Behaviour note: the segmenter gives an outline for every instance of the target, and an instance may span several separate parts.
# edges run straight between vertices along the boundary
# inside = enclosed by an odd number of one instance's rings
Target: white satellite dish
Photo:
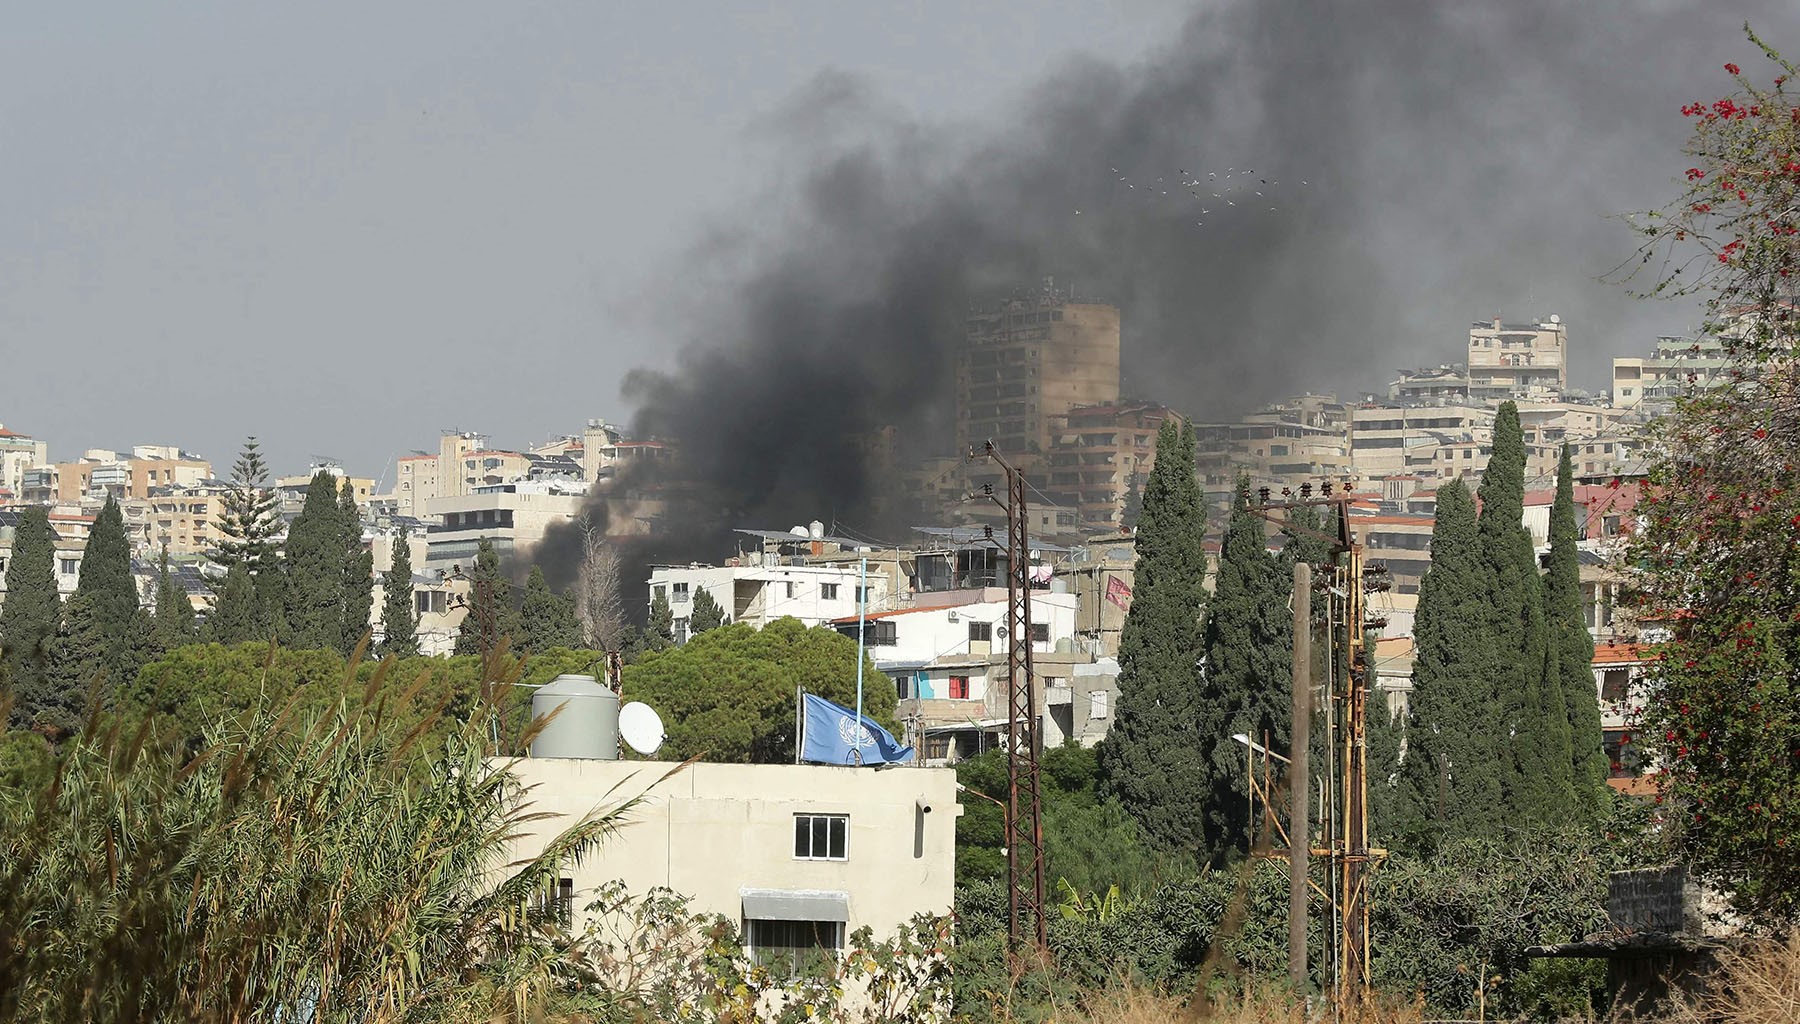
[[[630,702],[621,707],[619,713],[619,733],[624,742],[637,752],[646,755],[654,754],[666,739],[660,716],[649,706],[641,702]]]

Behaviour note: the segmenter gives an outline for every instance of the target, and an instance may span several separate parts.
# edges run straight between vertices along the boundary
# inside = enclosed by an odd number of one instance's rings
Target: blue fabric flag
[[[801,759],[809,762],[846,765],[871,765],[906,762],[914,757],[913,747],[900,745],[891,734],[864,714],[860,731],[856,726],[857,717],[854,711],[814,695],[804,694],[804,725]],[[856,759],[854,751],[860,749],[860,762]]]

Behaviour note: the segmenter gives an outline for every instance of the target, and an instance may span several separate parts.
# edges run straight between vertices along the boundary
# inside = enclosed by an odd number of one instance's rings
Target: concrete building
[[[1611,398],[1613,407],[1624,410],[1637,410],[1647,415],[1654,415],[1671,408],[1674,399],[1691,387],[1704,387],[1712,383],[1727,365],[1722,342],[1716,335],[1698,338],[1663,336],[1658,338],[1649,357],[1615,357],[1613,361]]]
[[[827,565],[793,564],[777,560],[772,564],[654,566],[648,581],[651,602],[660,595],[670,602],[677,643],[686,642],[694,598],[704,589],[731,620],[761,628],[778,619],[791,616],[809,627],[856,615],[861,577],[856,563]],[[867,608],[877,614],[893,610],[898,599],[889,574],[878,570],[867,575]]]
[[[1120,317],[1116,306],[1078,301],[1048,281],[1039,293],[1010,300],[967,319],[965,343],[958,355],[955,383],[955,437],[958,453],[991,439],[1008,458],[1032,456],[1037,467],[1055,439],[1057,426],[1068,413],[1081,406],[1116,403],[1120,395]]]
[[[584,431],[579,459],[583,476],[590,486],[614,479],[640,463],[656,463],[671,457],[672,449],[664,442],[652,439],[635,440],[628,437],[622,429],[601,419],[590,419]]]
[[[528,480],[482,487],[469,493],[435,498],[425,502],[424,516],[437,520],[426,528],[427,557],[420,567],[429,572],[472,567],[480,538],[488,538],[503,559],[511,556],[529,559],[531,549],[540,542],[553,524],[573,522],[581,512],[584,500],[581,492],[550,482]]]
[[[65,601],[73,594],[79,580],[79,568],[86,541],[86,529],[81,530],[78,536],[72,535],[74,531],[65,532],[64,525],[53,519],[51,525],[55,533],[53,566],[59,595]],[[5,571],[11,560],[14,535],[20,513],[18,508],[0,508],[0,604],[4,603],[6,590]]]
[[[1247,474],[1254,485],[1277,489],[1325,480],[1344,481],[1352,475],[1349,409],[1333,396],[1305,394],[1276,402],[1233,424],[1197,424],[1197,465],[1201,486],[1214,508],[1228,507],[1239,474]]]
[[[189,487],[158,488],[148,497],[127,499],[121,506],[128,536],[137,548],[151,554],[166,548],[172,557],[181,558],[202,556],[216,548],[221,538],[218,527],[230,486],[216,481],[209,481]]]
[[[422,514],[425,501],[438,496],[439,487],[438,456],[422,452],[413,452],[398,459],[396,465],[395,487],[392,493],[395,514],[407,518],[419,518]]]
[[[1161,404],[1135,402],[1084,406],[1069,411],[1059,421],[1049,455],[1049,485],[1045,493],[1059,505],[1077,510],[1082,529],[1118,527],[1128,495],[1146,479],[1154,465],[1157,434],[1164,420],[1179,416]]]
[[[1362,481],[1374,481],[1386,477],[1412,475],[1435,477],[1443,470],[1438,448],[1449,445],[1473,445],[1458,451],[1459,461],[1485,466],[1485,453],[1476,458],[1479,450],[1491,445],[1494,410],[1476,405],[1406,406],[1368,404],[1350,410],[1350,446],[1355,475]]]
[[[1445,364],[1437,367],[1401,370],[1399,378],[1389,384],[1389,398],[1391,402],[1402,405],[1469,404],[1469,376],[1466,364]]]
[[[1627,794],[1642,795],[1654,792],[1654,788],[1644,776],[1653,766],[1641,757],[1632,735],[1638,724],[1633,708],[1643,706],[1653,683],[1655,655],[1651,646],[1632,643],[1610,643],[1596,646],[1593,659],[1593,674],[1601,712],[1603,744],[1611,765],[1610,786]]]
[[[17,499],[22,495],[24,485],[23,480],[26,470],[49,463],[48,444],[23,434],[9,430],[0,423],[0,500]]]
[[[1365,547],[1366,562],[1385,564],[1391,572],[1393,593],[1405,595],[1417,595],[1423,577],[1430,564],[1430,542],[1435,520],[1432,516],[1408,515],[1358,515],[1350,518],[1353,534]]]
[[[1567,389],[1566,327],[1554,313],[1541,322],[1508,325],[1500,319],[1473,323],[1468,335],[1467,362],[1470,398],[1496,403],[1511,398],[1560,398]]]
[[[98,449],[87,450],[79,461],[46,464],[28,468],[21,473],[20,499],[29,504],[101,504],[109,497],[119,501],[148,497],[154,488],[191,487],[213,477],[210,462],[165,446],[140,446],[129,453]],[[173,452],[177,457],[163,457]]]
[[[566,866],[557,894],[578,932],[591,922],[587,906],[606,884],[621,880],[635,896],[661,886],[689,898],[690,912],[719,915],[738,924],[746,951],[758,959],[792,961],[813,950],[843,951],[849,935],[867,926],[879,940],[891,937],[917,914],[946,915],[952,911],[955,861],[956,780],[951,770],[915,767],[880,770],[825,766],[694,763],[681,768],[664,762],[529,758],[510,763],[532,811],[554,816],[522,825],[512,851],[515,859],[535,855],[552,836],[596,808],[643,794],[618,833],[587,858]]]

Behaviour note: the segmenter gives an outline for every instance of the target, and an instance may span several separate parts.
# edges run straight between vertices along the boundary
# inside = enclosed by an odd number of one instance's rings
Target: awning
[[[743,888],[740,892],[744,920],[818,921],[848,922],[848,893],[840,891],[763,889]]]

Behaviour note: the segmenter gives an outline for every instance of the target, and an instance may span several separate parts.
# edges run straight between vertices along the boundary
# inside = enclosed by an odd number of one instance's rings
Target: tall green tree
[[[1240,478],[1219,558],[1213,595],[1209,603],[1204,643],[1205,657],[1199,719],[1199,740],[1208,747],[1211,784],[1206,794],[1207,856],[1216,862],[1248,845],[1246,748],[1231,737],[1242,734],[1277,751],[1287,749],[1291,732],[1292,622],[1290,610],[1291,562],[1268,553],[1264,522],[1249,511],[1251,498],[1248,478]]]
[[[1571,448],[1566,443],[1561,451],[1556,494],[1550,516],[1548,571],[1544,579],[1547,636],[1545,677],[1559,679],[1569,729],[1572,758],[1572,786],[1583,816],[1594,821],[1610,806],[1609,761],[1603,746],[1602,724],[1592,670],[1594,644],[1586,626],[1580,583],[1578,544],[1582,533],[1575,510]]]
[[[580,625],[574,613],[573,602],[553,591],[548,585],[541,566],[534,564],[525,585],[520,612],[520,647],[522,653],[538,654],[556,648],[576,649],[581,645]]]
[[[515,643],[520,637],[519,614],[512,601],[511,584],[503,573],[498,553],[489,538],[483,537],[478,540],[476,556],[469,578],[468,610],[460,625],[454,648],[456,654],[484,654],[497,648],[502,640]]]
[[[697,589],[693,599],[689,620],[689,636],[718,627],[728,622],[723,610],[706,589],[702,587]]]
[[[165,545],[160,555],[157,587],[152,628],[152,649],[157,656],[196,640],[198,635],[193,607],[184,588],[177,583],[169,568],[168,553]]]
[[[221,501],[222,509],[217,526],[221,540],[208,557],[219,570],[217,587],[223,588],[234,566],[244,565],[254,591],[252,600],[235,602],[237,607],[230,611],[230,619],[243,621],[241,628],[252,636],[266,639],[276,632],[283,604],[283,579],[280,562],[280,543],[284,528],[279,511],[279,501],[269,485],[269,472],[256,437],[247,438],[231,473],[229,486]]]
[[[1490,638],[1498,655],[1491,665],[1491,677],[1500,713],[1499,725],[1511,738],[1511,772],[1504,785],[1508,809],[1515,822],[1561,820],[1573,810],[1572,758],[1567,712],[1560,679],[1545,676],[1547,639],[1542,590],[1534,547],[1523,522],[1523,489],[1526,452],[1516,404],[1503,402],[1496,415],[1492,453],[1479,490],[1478,531],[1490,573]]]
[[[1431,845],[1446,837],[1481,836],[1496,834],[1504,822],[1502,803],[1505,781],[1510,775],[1510,745],[1498,725],[1499,711],[1491,680],[1495,656],[1491,646],[1488,595],[1492,589],[1491,571],[1481,550],[1474,502],[1460,478],[1438,488],[1429,567],[1421,583],[1414,624],[1415,654],[1406,754],[1395,811],[1381,827],[1389,837],[1413,833],[1421,844]]]
[[[318,470],[309,483],[305,503],[290,528],[285,551],[285,589],[284,614],[287,644],[302,649],[339,649],[342,633],[344,567],[346,559],[342,513],[338,501],[337,478],[327,470]]]
[[[0,663],[4,664],[14,698],[9,724],[15,728],[29,728],[45,715],[61,720],[64,708],[49,686],[54,644],[63,618],[55,574],[55,535],[44,507],[32,507],[21,511],[14,532],[11,554],[6,570],[6,599],[0,606]]]
[[[150,625],[141,608],[131,566],[129,545],[119,505],[110,496],[92,524],[81,562],[78,581],[55,658],[60,685],[86,691],[90,683],[103,681],[102,693],[129,682],[149,653]]]
[[[339,497],[339,516],[343,556],[340,634],[339,648],[347,657],[371,630],[374,582],[373,555],[363,541],[363,524],[352,481],[346,477],[343,481]]]
[[[390,566],[383,574],[382,637],[381,652],[384,657],[390,655],[403,658],[416,656],[419,652],[417,632],[418,619],[415,606],[408,534],[404,526],[396,534]]]
[[[201,634],[209,643],[233,645],[255,640],[267,641],[271,638],[265,630],[267,618],[257,587],[256,579],[246,564],[240,563],[231,567],[221,582],[216,585],[213,603],[201,627]]]
[[[1192,429],[1166,419],[1159,430],[1155,464],[1144,486],[1142,514],[1137,526],[1133,598],[1122,629],[1119,651],[1119,704],[1113,725],[1098,749],[1103,795],[1118,801],[1157,847],[1173,851],[1199,851],[1205,847],[1204,802],[1210,787],[1206,753],[1195,733],[1199,690],[1196,665],[1201,649],[1200,618],[1204,594],[1205,555],[1203,545],[1205,514],[1194,466],[1195,441]]]
[[[649,610],[647,623],[641,638],[641,649],[646,650],[662,650],[674,644],[674,636],[672,608],[664,592],[659,588],[654,594]]]

